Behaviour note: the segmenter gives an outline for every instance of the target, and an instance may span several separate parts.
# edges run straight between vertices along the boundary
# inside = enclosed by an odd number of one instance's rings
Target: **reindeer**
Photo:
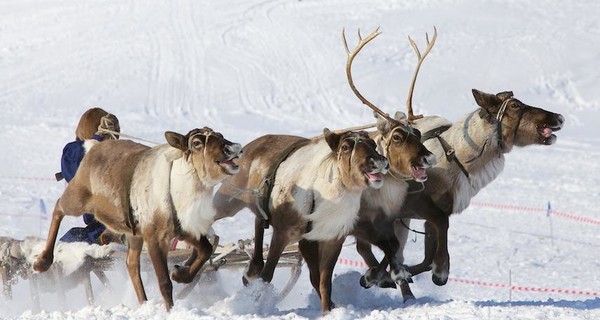
[[[214,186],[228,176],[236,174],[240,167],[233,161],[241,156],[241,145],[225,140],[221,134],[207,127],[200,129],[194,129],[186,135],[168,131],[164,133],[168,143],[151,148],[128,140],[108,141],[94,144],[91,140],[86,142],[87,152],[75,176],[55,205],[45,249],[38,255],[33,265],[34,271],[45,272],[52,264],[54,257],[53,251],[59,226],[65,215],[76,216],[88,211],[115,233],[127,234],[128,247],[127,266],[139,303],[143,303],[147,299],[140,275],[140,255],[145,242],[157,276],[159,285],[167,310],[173,306],[172,287],[167,265],[167,255],[170,241],[174,236],[191,243],[196,253],[170,275],[176,282],[190,282],[211,255],[212,247],[206,236],[214,220],[215,211],[211,204]]]
[[[321,304],[323,313],[331,309],[331,280],[333,268],[337,260],[342,243],[352,228],[357,214],[361,193],[366,188],[380,188],[383,184],[383,175],[387,172],[389,165],[386,159],[375,151],[375,143],[365,131],[336,133],[325,128],[322,136],[314,139],[285,135],[266,135],[251,142],[243,148],[244,157],[240,162],[240,173],[225,180],[215,195],[214,202],[218,218],[232,216],[246,206],[256,215],[255,232],[255,250],[244,276],[244,283],[259,276],[264,282],[270,282],[279,259],[285,247],[292,242],[300,241],[299,248],[311,271],[311,282],[321,297]],[[265,265],[262,256],[264,225],[266,220],[274,229]],[[307,242],[322,243],[324,247],[335,249],[308,253],[305,249]],[[320,279],[314,276],[315,267],[322,271]]]
[[[378,150],[388,158],[391,164],[391,168],[385,179],[386,183],[382,188],[375,190],[370,189],[363,191],[358,220],[352,234],[357,240],[357,246],[366,243],[373,243],[383,250],[387,257],[381,264],[374,258],[369,262],[372,267],[361,280],[362,286],[369,287],[372,281],[383,287],[395,286],[386,269],[389,263],[393,278],[400,278],[408,276],[401,261],[396,260],[395,255],[401,245],[395,240],[394,227],[394,221],[404,202],[409,185],[406,180],[412,180],[422,183],[428,179],[426,170],[436,163],[436,157],[420,143],[421,132],[410,124],[404,114],[397,112],[394,120],[380,116],[377,123],[377,130],[374,135],[374,139],[378,142]],[[353,59],[364,46],[381,33],[377,29],[363,40],[359,33],[360,42],[352,53],[349,53],[344,35],[344,44],[350,57],[347,64],[347,73],[350,86],[358,98],[366,105],[372,105],[356,89],[351,78],[350,70]],[[408,96],[408,101],[412,101],[412,95],[420,66],[435,42],[437,31],[435,31],[431,44],[419,60],[412,81]],[[418,149],[411,152],[406,150],[405,139]],[[398,137],[398,133],[409,133],[402,137]]]
[[[357,237],[357,249],[370,268],[361,281],[366,287],[386,278],[381,267],[392,260],[401,265],[404,259],[402,252],[408,236],[407,218],[424,219],[427,236],[425,240],[425,256],[423,261],[417,265],[397,270],[390,275],[393,281],[399,280],[404,299],[414,298],[406,280],[409,276],[432,270],[432,281],[439,286],[447,283],[450,265],[447,244],[447,236],[450,214],[461,212],[468,207],[470,201],[480,190],[491,182],[502,172],[504,165],[504,155],[512,150],[514,146],[521,147],[532,145],[552,145],[556,140],[556,136],[552,133],[561,129],[564,122],[564,116],[539,108],[530,106],[515,98],[512,92],[501,92],[497,94],[489,94],[473,89],[472,93],[479,108],[454,124],[440,117],[414,116],[410,99],[407,103],[408,117],[423,134],[424,145],[440,160],[436,165],[428,170],[429,179],[423,183],[422,191],[408,195],[401,209],[395,213],[393,227],[395,236],[391,237],[390,228],[386,228],[387,242],[383,247],[398,246],[399,250],[391,256],[388,250],[385,258],[380,265],[370,250],[370,244],[381,245],[365,237]],[[422,58],[414,42],[410,39],[420,62]],[[427,54],[435,42],[435,34],[434,41],[428,43]],[[390,282],[383,281],[384,285]]]
[[[393,119],[360,95],[352,81],[351,64],[361,47],[378,34],[377,30],[362,42],[351,53],[343,36],[348,58],[346,69],[349,83],[353,91],[363,103],[379,114],[378,132],[369,135],[377,141],[377,149],[389,157],[392,172],[386,175],[387,169],[378,171],[377,176],[385,175],[386,183],[382,186],[377,184],[365,189],[366,185],[362,179],[356,180],[354,187],[343,186],[330,176],[323,177],[322,169],[310,169],[297,163],[307,162],[304,149],[294,152],[294,143],[315,144],[302,138],[285,136],[268,136],[272,141],[266,142],[267,138],[258,139],[262,145],[256,146],[256,141],[245,146],[245,156],[241,163],[241,173],[225,181],[215,196],[215,205],[220,217],[231,216],[246,206],[256,214],[255,227],[255,250],[243,279],[245,283],[259,276],[266,281],[270,281],[278,258],[287,243],[299,240],[299,249],[308,265],[311,283],[321,298],[321,306],[324,314],[334,307],[331,297],[331,279],[333,270],[346,236],[352,230],[357,213],[361,192],[387,187],[389,175],[400,177],[422,177],[430,160],[430,155],[420,142],[417,131],[408,127],[404,121]],[[340,163],[334,165],[347,167],[337,173],[344,174],[351,171],[360,172],[358,163],[351,163],[347,149],[361,146],[339,145],[348,139],[345,135],[357,133],[345,133],[333,144],[329,143],[330,150],[325,152],[336,154]],[[273,227],[274,231],[265,266],[262,254],[264,224],[267,220]],[[275,186],[282,184],[268,194],[259,191],[265,183],[264,177],[275,175]],[[351,195],[332,194],[323,188],[333,182],[339,186],[329,190],[354,190]],[[261,155],[275,146],[276,159],[264,159]],[[370,153],[376,146],[363,132],[359,134],[371,145]],[[297,172],[316,172],[303,177],[297,176]],[[323,133],[327,142],[332,133],[327,130]],[[305,189],[299,181],[312,181]],[[262,207],[267,207],[271,214],[267,216]],[[263,206],[258,196],[262,196]],[[315,236],[318,230],[320,237]],[[329,182],[323,181],[325,177]]]

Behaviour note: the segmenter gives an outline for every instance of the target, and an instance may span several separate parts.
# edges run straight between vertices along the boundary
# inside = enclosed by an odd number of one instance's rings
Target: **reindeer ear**
[[[165,137],[169,145],[175,148],[183,151],[187,151],[188,147],[186,141],[185,136],[182,135],[178,133],[169,131],[165,131]]]
[[[512,91],[504,91],[506,92],[501,92],[497,94],[496,93],[496,97],[500,99],[501,101],[505,101],[505,100],[513,97],[514,96]]]
[[[386,119],[382,117],[378,114],[376,114],[376,120],[377,118],[376,126],[377,130],[383,134],[384,135],[388,133],[391,128],[391,122]]]
[[[326,141],[329,146],[332,150],[332,151],[337,152],[337,150],[340,140],[341,135],[335,134],[337,133],[331,132],[328,128],[324,128],[323,130],[323,134]]]
[[[406,114],[400,111],[396,111],[394,115],[394,119],[399,121],[406,120],[407,118]]]
[[[488,110],[491,108],[496,107],[501,103],[501,100],[495,95],[482,92],[476,89],[472,89],[472,92],[476,102],[479,106]]]

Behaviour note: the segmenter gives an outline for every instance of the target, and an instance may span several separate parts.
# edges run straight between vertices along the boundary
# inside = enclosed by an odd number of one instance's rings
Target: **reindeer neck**
[[[493,158],[502,158],[503,154],[497,138],[497,133],[498,127],[481,118],[478,112],[473,112],[466,117],[455,124],[446,132],[442,136],[447,139],[450,144],[455,150],[458,158],[471,174],[471,170],[478,170]]]
[[[453,212],[461,212],[469,205],[470,199],[476,195],[480,190],[492,181],[500,174],[504,166],[504,156],[497,137],[497,126],[480,117],[477,111],[470,114],[464,119],[458,122],[442,135],[455,150],[456,156],[469,174],[468,178],[459,172],[455,172],[454,204]]]

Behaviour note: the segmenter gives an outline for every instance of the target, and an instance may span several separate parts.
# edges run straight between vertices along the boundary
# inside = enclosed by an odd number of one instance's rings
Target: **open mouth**
[[[540,136],[540,143],[545,145],[549,145],[554,144],[557,138],[555,134],[552,134],[557,131],[558,131],[562,128],[559,126],[552,127],[547,125],[542,125],[544,126],[538,126],[538,132]]]
[[[424,166],[414,165],[411,167],[412,171],[412,176],[414,180],[418,182],[422,182],[426,181],[428,177],[426,172],[426,168]]]
[[[367,172],[369,173],[364,173],[364,175],[370,187],[377,188],[375,189],[380,188],[383,184],[383,180],[384,176],[381,172]]]
[[[218,164],[225,169],[228,174],[236,174],[240,169],[239,165],[238,165],[235,163],[234,163],[233,159],[228,159],[224,160],[218,161]]]

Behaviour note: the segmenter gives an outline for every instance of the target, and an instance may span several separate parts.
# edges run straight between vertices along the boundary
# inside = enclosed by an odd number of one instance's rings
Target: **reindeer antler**
[[[363,39],[360,32],[359,28],[358,33],[359,42],[355,48],[350,52],[345,35],[345,31],[343,28],[342,35],[343,41],[346,52],[348,56],[346,67],[346,72],[348,81],[351,88],[354,93],[359,99],[361,102],[383,117],[388,120],[394,120],[389,117],[387,113],[384,112],[372,103],[365,98],[357,89],[354,84],[352,77],[351,70],[351,66],[355,57],[360,51],[364,46],[380,34],[379,27],[375,30],[365,38]]]
[[[416,44],[410,36],[408,36],[409,41],[417,56],[418,60],[412,80],[409,90],[406,104],[408,112],[408,120],[411,121],[422,118],[424,115],[419,115],[415,116],[413,113],[412,104],[412,99],[414,88],[419,70],[422,63],[429,53],[434,45],[437,37],[437,31],[434,25],[434,33],[432,38],[430,42],[427,32],[426,35],[427,46],[422,56]]]

